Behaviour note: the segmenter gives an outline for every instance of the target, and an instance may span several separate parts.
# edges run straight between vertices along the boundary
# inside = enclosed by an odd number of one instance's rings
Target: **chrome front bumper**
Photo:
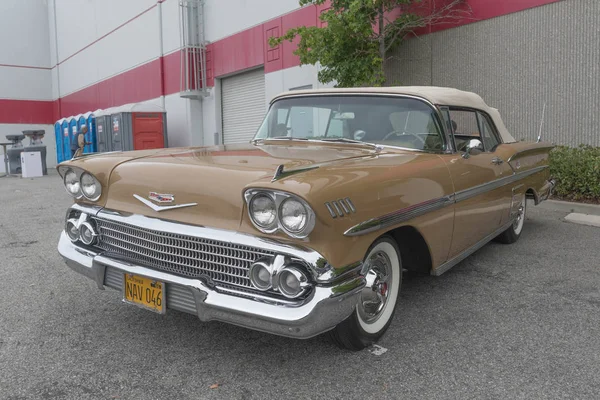
[[[359,274],[349,274],[347,278],[330,285],[318,284],[308,298],[297,304],[280,304],[240,297],[220,292],[209,287],[199,280],[182,277],[107,257],[87,250],[72,243],[63,230],[57,249],[69,267],[95,281],[99,289],[107,287],[121,289],[123,274],[128,273],[142,276],[166,283],[167,308],[195,314],[203,321],[219,321],[282,336],[303,339],[313,337],[329,330],[352,314],[358,301],[359,294],[365,284],[364,278]]]

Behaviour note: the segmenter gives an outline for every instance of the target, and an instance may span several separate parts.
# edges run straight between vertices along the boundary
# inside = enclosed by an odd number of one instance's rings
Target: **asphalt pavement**
[[[0,178],[0,399],[417,399],[517,399],[599,398],[600,386],[600,228],[564,222],[567,212],[557,212],[530,206],[522,237],[515,245],[489,244],[442,276],[405,275],[399,307],[389,331],[376,348],[358,352],[341,351],[322,336],[305,341],[282,338],[220,323],[202,323],[193,316],[174,311],[162,316],[123,304],[119,293],[113,290],[99,291],[93,282],[69,270],[55,250],[66,210],[71,202],[57,175],[36,179]]]

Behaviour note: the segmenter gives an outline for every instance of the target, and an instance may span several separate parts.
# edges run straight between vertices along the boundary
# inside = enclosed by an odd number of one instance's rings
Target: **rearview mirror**
[[[337,120],[351,120],[355,118],[355,114],[352,112],[334,112],[332,118],[332,119]]]
[[[476,155],[484,151],[483,145],[481,141],[478,139],[471,139],[467,144],[463,158],[467,159],[472,155]]]

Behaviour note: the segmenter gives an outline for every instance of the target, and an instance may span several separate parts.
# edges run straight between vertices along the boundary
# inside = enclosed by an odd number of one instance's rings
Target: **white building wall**
[[[56,23],[58,35],[58,50],[60,82],[60,95],[64,96],[159,57],[158,9],[154,0],[132,0],[128,1],[114,0],[49,0],[49,7],[56,1]]]
[[[8,64],[51,68],[49,57],[48,38],[49,27],[48,22],[48,8],[43,0],[1,0],[0,5],[0,47],[0,64]]]
[[[46,6],[41,0],[1,0],[0,5],[0,55],[0,99],[51,100],[52,96],[51,87],[50,57],[48,44],[48,11]]]
[[[0,0],[0,61],[0,99],[49,101],[53,99],[52,93],[51,62],[48,35],[49,29],[47,4],[40,0]],[[51,125],[35,124],[0,124],[0,141],[6,142],[5,135],[19,134],[24,130],[33,130],[42,129],[46,131],[46,136],[43,141],[47,146],[47,163],[49,167],[56,165],[55,149],[53,129]],[[4,155],[0,154],[1,169],[4,169],[3,163]],[[28,145],[28,138],[23,142]]]
[[[213,42],[236,33],[265,22],[269,20],[287,13],[299,8],[299,0],[206,0],[205,6],[206,36],[206,40]]]
[[[52,0],[48,0],[49,6],[56,1],[58,34],[59,38],[58,48],[59,58],[63,60],[102,37],[156,4],[156,0]],[[140,38],[141,34],[128,38],[131,43],[136,43],[136,39]],[[112,33],[119,35],[122,39],[126,37],[121,33]],[[136,25],[140,22],[133,21],[130,25]]]

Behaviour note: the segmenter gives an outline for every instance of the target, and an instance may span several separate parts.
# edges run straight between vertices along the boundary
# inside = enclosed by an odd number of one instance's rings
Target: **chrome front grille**
[[[208,276],[218,285],[229,287],[237,287],[256,292],[249,280],[248,273],[250,266],[259,259],[266,256],[273,256],[274,253],[258,248],[184,235],[157,231],[119,222],[98,218],[94,218],[99,234],[99,240],[96,246],[104,251],[124,257],[143,266],[156,269],[186,277],[197,278]]]

